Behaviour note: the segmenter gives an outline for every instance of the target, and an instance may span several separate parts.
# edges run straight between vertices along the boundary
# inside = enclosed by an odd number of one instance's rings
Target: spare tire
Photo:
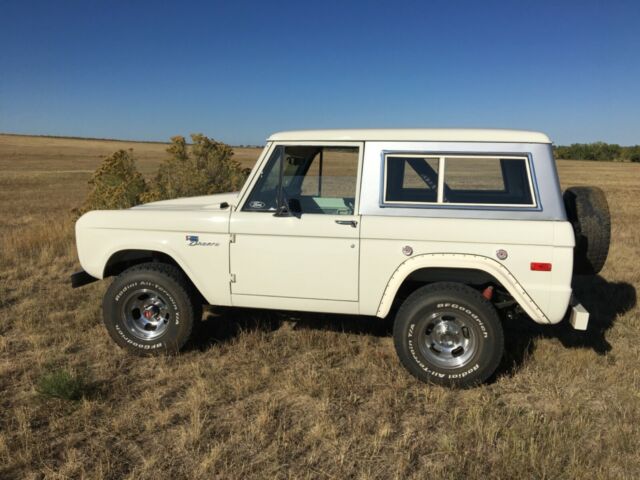
[[[606,261],[610,245],[611,225],[610,214],[605,194],[600,188],[580,186],[568,188],[563,194],[563,198],[567,213],[568,219],[572,224],[574,229],[576,245],[574,251],[574,274],[580,274],[591,275],[599,273],[602,269]]]

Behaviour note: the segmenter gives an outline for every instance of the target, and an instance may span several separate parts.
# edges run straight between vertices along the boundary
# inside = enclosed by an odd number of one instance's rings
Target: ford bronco
[[[595,187],[575,187],[561,193],[551,142],[545,134],[529,131],[457,129],[283,131],[271,136],[241,192],[159,201],[120,211],[90,211],[76,223],[77,249],[82,270],[71,277],[74,288],[98,279],[116,277],[107,290],[103,301],[104,323],[115,343],[137,355],[177,351],[185,345],[202,315],[202,304],[385,317],[393,315],[393,338],[399,359],[409,372],[422,381],[464,387],[484,382],[494,373],[504,352],[503,322],[513,321],[520,312],[539,324],[555,324],[566,318],[575,329],[586,330],[589,314],[572,296],[572,275],[598,273],[606,261],[610,237],[610,217],[604,193]]]

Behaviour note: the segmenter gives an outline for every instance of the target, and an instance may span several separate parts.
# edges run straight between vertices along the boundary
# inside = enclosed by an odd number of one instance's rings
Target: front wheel
[[[504,348],[504,336],[500,320],[494,306],[476,290],[463,284],[441,282],[422,287],[413,292],[400,307],[394,323],[394,342],[397,353],[402,363],[409,372],[421,381],[456,387],[469,387],[486,381],[495,371],[501,360]]]
[[[145,263],[127,269],[114,280],[105,294],[103,301],[104,323],[111,337],[118,345],[132,353],[140,355],[147,355],[165,353],[175,353],[183,347],[190,337],[200,311],[185,277],[180,270],[171,265],[159,263]]]

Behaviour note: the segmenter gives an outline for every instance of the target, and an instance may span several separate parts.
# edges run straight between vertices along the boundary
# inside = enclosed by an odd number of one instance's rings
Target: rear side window
[[[528,157],[473,155],[460,155],[454,156],[387,154],[385,158],[383,204],[418,204],[520,207],[536,207],[533,192]]]
[[[439,158],[434,157],[415,157],[405,156],[401,157],[389,156],[387,160],[386,171],[387,177],[386,202],[437,202]]]

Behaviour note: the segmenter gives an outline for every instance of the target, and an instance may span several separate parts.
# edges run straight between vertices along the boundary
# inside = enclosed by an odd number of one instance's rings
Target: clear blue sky
[[[600,140],[625,144],[640,144],[640,1],[425,1],[408,2],[288,1],[169,2],[121,1],[0,1],[0,132],[163,140],[173,135],[201,132],[232,144],[261,143],[271,132],[287,129],[362,127],[493,127],[543,130],[559,144]]]

